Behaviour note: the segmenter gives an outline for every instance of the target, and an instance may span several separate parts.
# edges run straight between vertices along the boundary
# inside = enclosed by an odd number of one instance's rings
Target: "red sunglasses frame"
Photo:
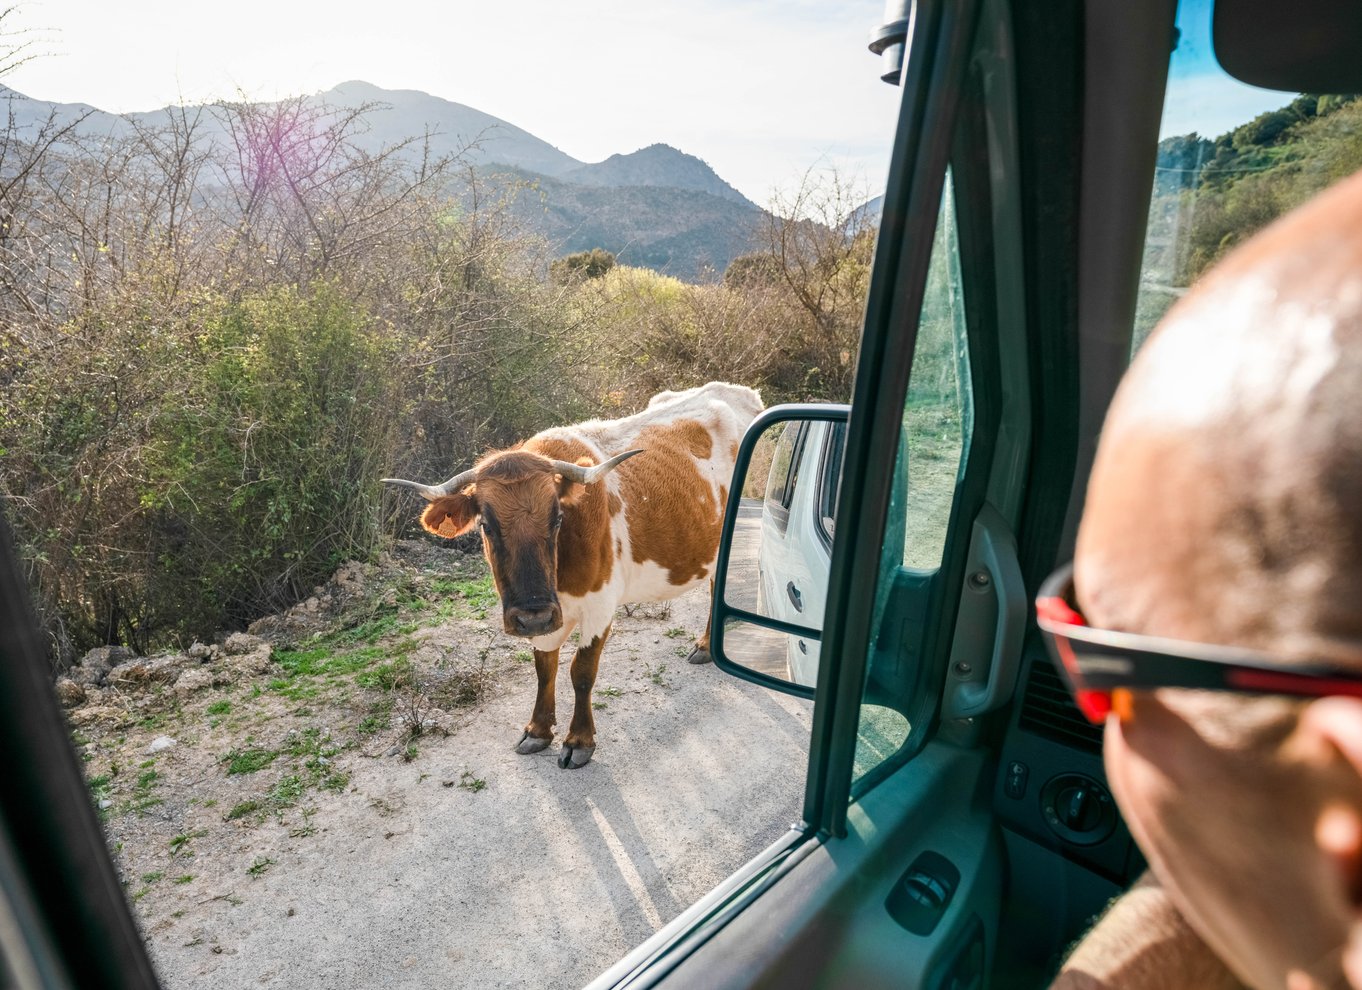
[[[1320,663],[1282,663],[1269,655],[1246,649],[1188,642],[1089,627],[1073,601],[1073,564],[1061,567],[1043,583],[1035,603],[1037,620],[1052,658],[1065,676],[1079,710],[1094,724],[1103,724],[1112,708],[1112,692],[1118,688],[1146,690],[1171,687],[1299,697],[1362,696],[1362,673]]]

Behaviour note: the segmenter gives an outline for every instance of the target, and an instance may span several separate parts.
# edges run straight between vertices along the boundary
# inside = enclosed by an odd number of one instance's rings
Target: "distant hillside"
[[[429,150],[436,155],[459,154],[484,174],[507,173],[537,185],[537,193],[519,197],[514,211],[532,231],[546,237],[558,254],[598,247],[615,252],[626,263],[654,268],[687,280],[720,275],[732,258],[750,249],[749,235],[762,212],[700,159],[661,143],[631,153],[613,155],[601,163],[585,164],[521,128],[477,109],[414,90],[386,90],[362,81],[349,81],[309,98],[317,104],[348,109],[367,107],[364,129],[353,137],[354,145],[369,153],[429,134]],[[57,104],[31,98],[0,85],[0,97],[22,133],[32,133],[52,116],[61,126],[85,117],[75,132],[84,139],[131,137],[137,127],[155,127],[165,122],[172,108],[116,116],[85,104]],[[222,142],[228,136],[209,105],[201,123],[201,140]]]
[[[605,187],[565,181],[521,171],[507,172],[492,168],[483,173],[493,180],[512,178],[534,184],[515,198],[512,212],[528,227],[548,238],[562,254],[598,247],[611,251],[625,264],[650,268],[688,280],[718,279],[734,257],[752,250],[752,238],[763,212],[755,206],[691,189],[648,186]]]
[[[853,233],[857,232],[863,229],[879,227],[882,219],[884,203],[884,196],[880,195],[875,197],[851,211],[846,220],[847,229]]]
[[[550,176],[558,176],[582,166],[581,162],[515,125],[473,108],[414,90],[386,90],[362,81],[349,81],[316,95],[316,101],[329,106],[356,108],[370,103],[377,106],[366,115],[369,130],[360,143],[370,151],[394,145],[427,131],[431,132],[431,150],[437,154],[464,153],[464,157],[475,164],[500,163]]]
[[[702,160],[664,144],[655,144],[628,154],[616,154],[599,163],[581,166],[560,176],[567,181],[592,186],[622,187],[627,186],[664,187],[702,192],[756,209],[755,205],[733,187],[724,181]]]

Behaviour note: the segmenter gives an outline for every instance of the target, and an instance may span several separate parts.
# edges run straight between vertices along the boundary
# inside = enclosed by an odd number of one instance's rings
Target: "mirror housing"
[[[786,620],[734,604],[730,590],[735,584],[734,545],[739,533],[743,502],[753,500],[743,498],[754,453],[763,436],[775,425],[818,423],[839,425],[844,429],[849,420],[850,407],[846,405],[820,404],[787,404],[768,408],[750,424],[739,446],[729,492],[715,567],[710,639],[710,651],[717,666],[729,674],[775,690],[805,698],[814,698],[814,684],[795,680],[793,671],[787,680],[735,659],[739,636],[734,632],[746,626],[749,632],[767,631],[795,638],[801,648],[821,642],[821,628]],[[799,590],[790,582],[786,590],[795,608],[802,611],[803,605]],[[839,458],[837,469],[839,476],[841,467]]]
[[[1216,58],[1228,74],[1251,85],[1293,93],[1346,94],[1362,91],[1362,58],[1358,57],[1362,41],[1362,5],[1354,0],[1301,0],[1288,4],[1275,0],[1215,0],[1213,11],[1213,44]]]

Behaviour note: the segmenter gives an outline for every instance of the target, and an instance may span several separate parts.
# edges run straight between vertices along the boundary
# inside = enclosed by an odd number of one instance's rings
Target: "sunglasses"
[[[1112,709],[1112,692],[1118,689],[1145,690],[1168,687],[1304,697],[1346,696],[1362,697],[1362,674],[1341,668],[1309,663],[1283,664],[1268,655],[1245,649],[1180,641],[1089,627],[1073,601],[1073,565],[1063,566],[1043,583],[1036,601],[1037,620],[1052,658],[1064,673],[1079,710],[1094,724],[1102,724]]]

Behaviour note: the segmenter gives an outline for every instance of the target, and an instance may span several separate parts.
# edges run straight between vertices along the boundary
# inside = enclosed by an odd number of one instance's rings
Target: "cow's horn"
[[[556,472],[567,478],[585,485],[589,485],[597,481],[616,466],[625,460],[635,455],[644,452],[640,449],[632,449],[616,455],[599,464],[591,466],[585,466],[558,460],[551,461]]]
[[[409,488],[416,491],[428,500],[434,500],[451,494],[474,482],[476,477],[476,469],[470,469],[456,475],[440,485],[436,486],[430,486],[407,480],[386,478],[380,480],[385,484]]]

